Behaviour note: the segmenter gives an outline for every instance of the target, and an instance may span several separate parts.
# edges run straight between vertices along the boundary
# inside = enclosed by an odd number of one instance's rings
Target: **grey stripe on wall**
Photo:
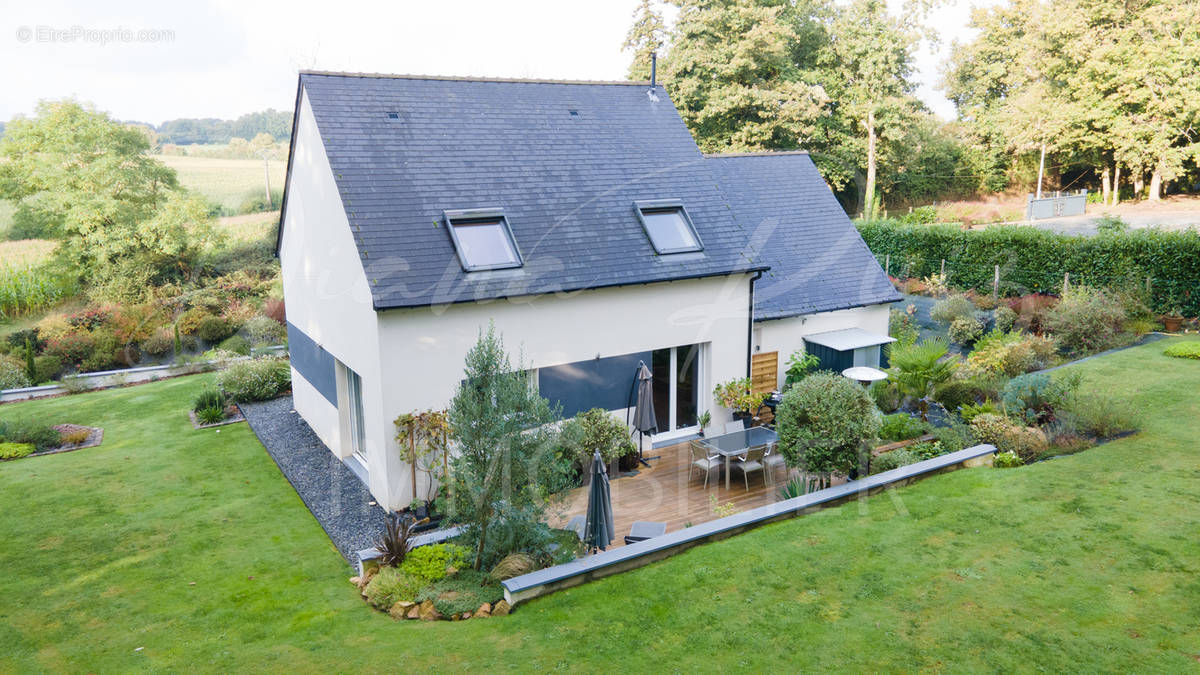
[[[629,398],[639,360],[650,366],[651,351],[618,356],[587,360],[558,366],[540,368],[538,372],[540,394],[553,404],[562,404],[562,415],[569,417],[596,407],[608,410],[623,409],[630,405]]]
[[[337,395],[335,362],[334,357],[289,321],[287,327],[289,352],[292,367],[333,405],[337,407]]]

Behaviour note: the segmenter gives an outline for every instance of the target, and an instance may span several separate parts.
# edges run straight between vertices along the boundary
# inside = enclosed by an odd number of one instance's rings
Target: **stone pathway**
[[[352,564],[357,561],[356,552],[372,546],[377,536],[384,531],[385,513],[374,501],[366,486],[326,447],[299,415],[295,413],[291,397],[287,396],[269,401],[240,405],[249,425],[341,554]]]

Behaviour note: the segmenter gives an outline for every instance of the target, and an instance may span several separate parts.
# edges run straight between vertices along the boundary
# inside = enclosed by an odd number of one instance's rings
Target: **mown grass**
[[[183,417],[202,376],[80,396],[0,407],[0,417],[23,415],[106,427],[104,446],[79,452],[0,464],[0,570],[0,672],[171,670],[444,670],[705,671],[730,670],[1163,672],[1195,669],[1200,656],[1200,406],[1200,363],[1165,357],[1161,341],[1078,364],[1089,385],[1129,397],[1144,421],[1141,433],[1072,456],[1011,470],[975,469],[941,475],[899,490],[691,550],[669,560],[531,602],[506,619],[432,624],[396,621],[368,609],[345,579],[347,567],[244,424],[193,432]]]
[[[183,186],[196,191],[231,212],[236,211],[247,198],[258,196],[264,192],[264,170],[262,161],[255,159],[229,159],[168,155],[155,157],[176,170],[179,183]],[[270,167],[272,192],[283,190],[286,162],[270,161]]]

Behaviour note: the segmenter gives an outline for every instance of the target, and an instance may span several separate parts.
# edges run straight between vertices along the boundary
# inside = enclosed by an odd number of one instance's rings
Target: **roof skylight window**
[[[478,271],[519,267],[524,264],[507,220],[501,208],[488,209],[456,210],[443,212],[461,264],[466,271]]]
[[[651,200],[635,202],[635,207],[639,218],[658,255],[697,251],[703,250],[703,246],[688,214],[679,200]]]

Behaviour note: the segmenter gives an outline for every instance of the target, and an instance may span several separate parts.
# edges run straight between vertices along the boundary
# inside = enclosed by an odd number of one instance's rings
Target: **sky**
[[[71,97],[92,103],[119,119],[158,123],[177,117],[214,117],[228,119],[268,107],[290,111],[294,104],[297,69],[441,75],[608,80],[623,79],[631,55],[620,50],[638,0],[467,0],[445,1],[297,0],[275,3],[254,0],[130,1],[0,0],[0,121],[18,114],[31,114],[38,100]],[[940,48],[924,48],[917,56],[919,95],[942,118],[954,118],[954,107],[936,90],[941,62],[952,41],[971,37],[967,25],[971,4],[992,4],[998,0],[946,0],[929,23],[939,29]]]

